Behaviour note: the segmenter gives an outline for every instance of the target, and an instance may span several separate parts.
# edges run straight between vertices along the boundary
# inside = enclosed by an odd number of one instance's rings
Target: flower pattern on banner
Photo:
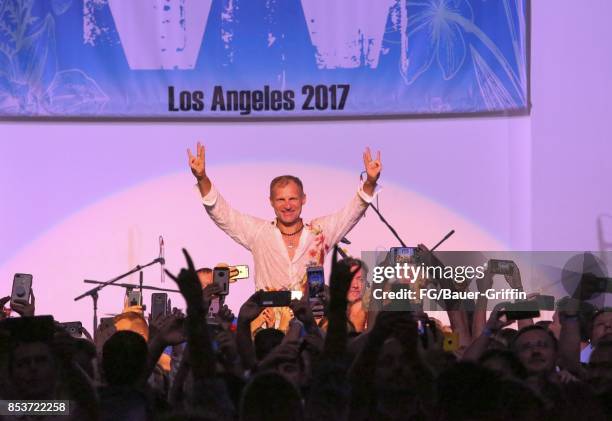
[[[519,71],[517,72],[495,43],[475,22],[473,8],[468,0],[421,0],[405,2],[408,22],[402,45],[407,45],[407,55],[402,58],[400,71],[407,85],[413,84],[436,63],[442,74],[443,80],[452,80],[465,64],[467,56],[471,57],[474,74],[483,102],[488,110],[508,108],[518,108],[526,99],[526,74],[521,70],[524,66],[525,33],[515,28],[520,28],[520,17],[525,6],[523,0],[499,0],[503,5],[514,54],[513,59],[517,62]],[[492,70],[492,66],[482,57],[485,53],[503,70],[497,74]]]
[[[71,5],[72,0],[54,0],[51,4],[53,13],[49,13],[42,18],[33,15],[34,0],[3,0],[0,4],[0,114],[53,115],[76,114],[98,114],[109,99],[96,82],[83,71],[79,69],[58,70],[57,47],[55,33],[55,16],[65,13]]]

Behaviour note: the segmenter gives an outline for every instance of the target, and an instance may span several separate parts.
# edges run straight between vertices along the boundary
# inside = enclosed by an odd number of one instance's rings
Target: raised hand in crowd
[[[11,309],[23,317],[30,317],[35,315],[35,300],[34,291],[32,288],[30,291],[30,301],[28,302],[24,300],[16,299],[12,301],[11,305]]]
[[[287,332],[289,330],[291,321],[295,319],[289,307],[280,307],[278,310],[279,314],[278,329],[283,332]]]
[[[504,275],[504,277],[506,281],[511,288],[516,289],[522,291],[523,289],[522,280],[519,268],[517,264],[513,261],[512,262],[512,274],[510,275]]]
[[[490,270],[489,266],[487,266],[484,272],[484,276],[480,278],[476,278],[477,291],[480,293],[476,300],[475,310],[472,315],[472,319],[471,336],[474,338],[478,338],[482,333],[487,321],[487,316],[486,318],[488,300],[485,292],[493,287],[493,275]]]
[[[273,307],[264,307],[255,319],[250,322],[250,330],[253,337],[259,330],[267,328],[275,328],[276,322],[276,314]]]
[[[295,299],[290,303],[290,307],[294,315],[294,317],[302,323],[307,333],[308,332],[313,332],[314,330],[318,331],[311,306],[306,297],[304,297],[300,300]]]
[[[258,317],[264,308],[260,303],[260,293],[256,292],[245,301],[240,308],[238,318],[238,323],[250,323]]]
[[[337,258],[338,254],[338,247],[335,245],[332,257],[332,269],[329,284],[330,282],[329,292],[330,298],[328,314],[329,321],[324,350],[324,355],[328,358],[338,358],[342,356],[346,350],[348,334],[347,327],[348,322],[347,307],[348,304],[347,295],[354,274],[358,269],[352,272],[350,266],[339,262]]]
[[[209,308],[214,297],[218,297],[220,292],[222,292],[221,288],[218,284],[212,283],[205,287],[202,291],[202,295],[204,311],[208,311]]]
[[[227,417],[232,417],[234,408],[228,397],[224,382],[218,382],[216,366],[217,359],[213,348],[212,339],[206,323],[206,310],[201,285],[192,259],[187,250],[183,249],[183,253],[188,267],[182,269],[177,276],[166,270],[166,274],[176,282],[187,304],[187,316],[185,320],[187,342],[189,349],[188,360],[193,378],[193,393],[189,394],[192,398],[189,404],[194,408],[205,408]]]
[[[316,321],[321,321],[325,317],[329,301],[329,288],[325,287],[323,291],[319,292],[316,296],[316,300],[313,301],[310,305],[313,315]]]
[[[184,322],[185,317],[180,310],[174,308],[174,311],[166,315],[160,314],[155,320],[151,320],[149,327],[151,342],[157,341],[164,346],[177,345],[186,341],[184,330]]]
[[[8,317],[6,313],[10,311],[10,308],[5,308],[5,304],[9,302],[11,297],[9,296],[5,296],[7,297],[0,298],[0,321]]]
[[[487,349],[489,346],[489,342],[505,327],[512,323],[513,321],[507,319],[503,312],[508,305],[508,302],[503,302],[496,305],[491,312],[483,330],[480,335],[475,338],[463,354],[462,358],[465,360],[478,360]]]
[[[166,269],[166,274],[176,282],[182,295],[187,303],[187,313],[186,324],[187,338],[191,349],[192,367],[202,376],[214,374],[214,356],[209,334],[205,322],[205,315],[206,310],[201,285],[191,257],[187,251],[183,248],[183,253],[187,263],[187,268],[182,268],[177,277]],[[203,362],[204,358],[196,358],[193,356],[197,354],[200,350],[206,357],[210,357]]]
[[[265,307],[260,314],[260,315],[267,328],[274,328],[276,320],[276,315],[273,307]]]
[[[231,309],[227,305],[223,305],[219,310],[216,316],[216,319],[221,326],[223,330],[230,330],[233,323],[235,319],[235,317]]]
[[[187,268],[182,268],[177,277],[166,269],[166,274],[176,282],[182,295],[187,303],[187,313],[200,313],[204,311],[204,301],[202,288],[195,267],[191,258],[187,251],[183,248],[183,253],[187,262]]]
[[[241,359],[243,364],[246,369],[253,369],[256,365],[256,361],[255,352],[252,339],[251,330],[251,324],[260,314],[264,310],[260,303],[260,292],[256,292],[241,306],[238,317],[236,339]]]
[[[171,346],[176,347],[186,341],[185,332],[185,316],[180,310],[175,308],[168,314],[160,314],[154,319],[149,319],[149,338],[147,360],[147,368],[145,372],[145,378],[149,378],[155,372],[159,359],[167,346]]]
[[[430,353],[438,353],[443,351],[444,336],[442,332],[438,327],[434,320],[429,318],[425,312],[423,315],[418,321],[421,325],[419,333],[420,339],[416,341],[416,345],[422,357]],[[412,332],[414,327],[406,322],[403,323],[408,325],[406,328],[399,328],[403,332]],[[409,338],[414,338],[414,335],[410,335]],[[395,335],[401,338],[397,332]]]

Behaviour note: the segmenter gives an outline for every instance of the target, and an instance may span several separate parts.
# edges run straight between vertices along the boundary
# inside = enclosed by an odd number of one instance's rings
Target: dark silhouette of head
[[[127,385],[134,385],[141,380],[146,368],[147,354],[148,350],[147,345],[143,337],[137,333],[130,331],[119,331],[112,335],[104,345],[102,355],[102,366],[107,383],[112,386]]]
[[[300,394],[296,387],[287,380],[280,374],[272,372],[267,372],[256,375],[246,387],[243,394],[240,407],[240,421],[283,421],[287,420],[300,421],[303,419],[303,411]]]
[[[281,343],[284,337],[282,331],[273,328],[261,329],[255,336],[254,339],[255,354],[258,361],[261,361],[270,351]]]

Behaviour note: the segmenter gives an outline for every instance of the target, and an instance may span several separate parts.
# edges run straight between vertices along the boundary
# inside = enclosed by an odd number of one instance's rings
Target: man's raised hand
[[[198,181],[200,181],[206,177],[205,166],[205,147],[198,141],[196,149],[196,155],[193,155],[189,147],[187,150],[188,158],[188,162],[190,166],[192,172]]]
[[[382,169],[381,158],[380,151],[377,151],[376,159],[374,161],[371,152],[368,146],[363,154],[364,165],[367,176],[367,181],[373,184],[375,184],[379,177]]]

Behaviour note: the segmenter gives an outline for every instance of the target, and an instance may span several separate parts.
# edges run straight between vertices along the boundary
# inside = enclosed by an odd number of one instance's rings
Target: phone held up
[[[10,302],[11,304],[18,301],[29,303],[31,293],[33,277],[31,274],[15,273],[13,281],[12,290]]]

